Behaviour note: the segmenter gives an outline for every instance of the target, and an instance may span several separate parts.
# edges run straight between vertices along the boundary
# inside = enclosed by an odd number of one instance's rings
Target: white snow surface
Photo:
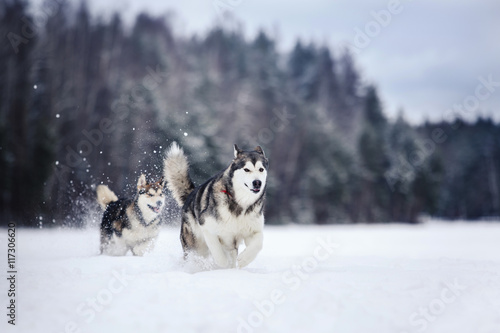
[[[0,287],[3,312],[0,332],[149,332],[410,332],[500,333],[500,223],[430,222],[419,225],[386,224],[382,225],[303,226],[265,226],[264,248],[253,263],[242,269],[216,269],[202,263],[184,262],[177,228],[162,228],[155,251],[143,257],[113,257],[99,255],[99,233],[97,229],[17,229],[17,317],[15,326],[7,324],[7,280],[3,277]],[[2,228],[0,249],[5,253],[7,246],[7,230]],[[7,255],[2,266],[7,267]]]

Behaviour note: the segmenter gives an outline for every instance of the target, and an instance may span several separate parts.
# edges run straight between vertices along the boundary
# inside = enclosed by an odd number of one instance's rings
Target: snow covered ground
[[[264,248],[255,261],[246,268],[226,270],[201,270],[197,265],[183,263],[177,228],[162,229],[156,249],[145,257],[111,257],[98,255],[98,231],[94,229],[82,230],[17,229],[18,271],[16,327],[7,324],[7,281],[3,277],[0,287],[3,312],[0,332],[265,332],[410,332],[500,333],[500,223],[433,223],[414,226],[400,225],[304,226],[266,227]],[[6,229],[0,229],[1,253],[6,253],[7,244]]]

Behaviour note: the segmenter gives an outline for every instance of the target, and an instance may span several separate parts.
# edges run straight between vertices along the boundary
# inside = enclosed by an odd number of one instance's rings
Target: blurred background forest
[[[27,1],[9,0],[0,3],[0,169],[0,218],[3,226],[11,219],[28,226],[53,225],[82,225],[88,209],[95,209],[93,184],[105,183],[122,195],[133,195],[138,175],[145,171],[153,180],[161,175],[163,151],[175,139],[189,154],[194,179],[199,182],[227,165],[231,159],[233,142],[247,149],[261,145],[270,159],[267,216],[268,223],[289,223],[418,222],[422,217],[431,216],[449,219],[476,219],[500,215],[500,125],[489,119],[481,118],[468,123],[456,117],[441,122],[411,125],[405,121],[403,109],[396,120],[388,120],[377,91],[376,82],[366,83],[356,65],[356,59],[347,49],[335,53],[325,46],[297,41],[291,52],[283,53],[277,50],[275,37],[263,31],[250,41],[237,29],[227,29],[216,26],[202,35],[175,36],[167,18],[140,14],[132,27],[126,27],[118,14],[106,21],[92,17],[85,5],[71,6],[62,1],[50,1],[51,14],[38,21],[29,13]]]

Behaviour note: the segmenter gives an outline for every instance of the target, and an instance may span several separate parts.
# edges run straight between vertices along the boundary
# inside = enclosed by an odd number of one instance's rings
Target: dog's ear
[[[141,175],[138,180],[137,187],[139,191],[141,189],[144,188],[147,184],[146,178],[145,174],[141,174]]]
[[[254,150],[265,157],[265,154],[261,146],[257,146]]]
[[[242,151],[235,143],[234,145],[234,158],[237,158],[238,156]]]

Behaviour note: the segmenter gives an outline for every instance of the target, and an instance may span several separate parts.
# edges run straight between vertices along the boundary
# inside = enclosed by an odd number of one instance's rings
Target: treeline
[[[248,148],[262,144],[271,162],[268,190],[267,219],[270,223],[334,223],[402,221],[417,222],[421,216],[429,215],[452,219],[500,216],[500,126],[485,118],[471,124],[460,120],[412,127],[402,117],[391,123],[385,115],[375,87],[365,83],[348,50],[335,55],[326,47],[298,42],[289,54],[279,54],[274,37],[261,31],[253,40],[246,40],[241,31],[216,27],[201,36],[177,37],[167,19],[140,14],[132,27],[125,27],[118,14],[107,20],[91,17],[84,4],[74,9],[62,0],[48,1],[38,16],[29,15],[27,1],[10,0],[0,3],[0,27],[2,39],[0,62],[0,210],[2,224],[14,220],[33,226],[52,224],[82,225],[88,210],[95,209],[93,185],[103,182],[122,195],[133,193],[138,175],[143,171],[153,179],[161,176],[163,150],[174,140],[179,141],[191,158],[193,176],[198,182],[226,166],[232,157],[232,143]]]

